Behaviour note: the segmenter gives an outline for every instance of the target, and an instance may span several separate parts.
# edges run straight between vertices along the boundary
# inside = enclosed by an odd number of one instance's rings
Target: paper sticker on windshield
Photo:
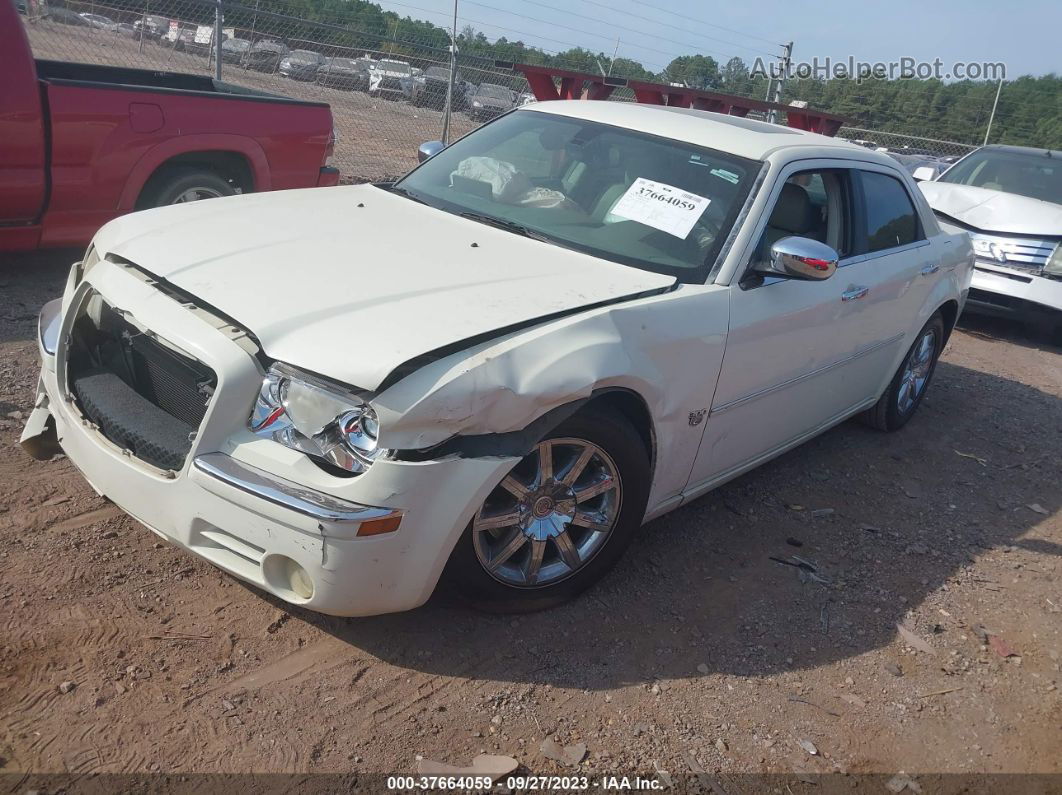
[[[641,223],[683,239],[687,237],[695,224],[710,203],[710,199],[686,192],[673,186],[638,177],[611,209],[609,214]]]
[[[739,181],[739,176],[732,172],[720,168],[716,168],[708,172],[712,175],[718,177],[736,185]]]

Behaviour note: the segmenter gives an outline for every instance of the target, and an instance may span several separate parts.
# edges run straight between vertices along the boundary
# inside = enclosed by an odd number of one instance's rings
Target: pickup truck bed
[[[33,59],[24,27],[11,3],[0,3],[0,51],[5,52],[5,88],[0,97],[0,251],[52,246],[84,246],[100,226],[119,214],[162,204],[234,193],[338,184],[338,171],[327,164],[335,138],[328,104],[293,100],[195,75]]]

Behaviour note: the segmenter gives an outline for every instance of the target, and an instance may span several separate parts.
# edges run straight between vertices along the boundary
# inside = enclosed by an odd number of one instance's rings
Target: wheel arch
[[[164,141],[146,152],[134,166],[127,179],[118,203],[119,212],[128,212],[139,208],[138,203],[154,186],[162,175],[174,168],[185,167],[203,167],[224,174],[238,184],[245,192],[270,190],[271,186],[270,168],[264,151],[255,140],[241,136],[214,134],[187,136]]]
[[[942,348],[946,345],[957,322],[959,311],[958,301],[954,299],[949,299],[939,306],[936,311],[940,313],[944,322],[944,338],[942,344]]]

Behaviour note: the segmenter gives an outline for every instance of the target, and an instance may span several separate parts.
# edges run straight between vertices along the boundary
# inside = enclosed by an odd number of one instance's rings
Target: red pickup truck
[[[44,247],[85,245],[100,226],[117,215],[153,206],[243,192],[335,185],[340,173],[326,164],[335,143],[331,112],[327,103],[304,102],[257,92],[200,76],[33,59],[25,29],[13,3],[0,1],[0,52],[5,52],[0,114],[0,252]]]

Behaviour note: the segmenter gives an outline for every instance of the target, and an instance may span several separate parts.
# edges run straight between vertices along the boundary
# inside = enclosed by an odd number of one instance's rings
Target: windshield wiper
[[[564,247],[561,243],[549,236],[513,221],[475,212],[467,211],[459,213],[461,217],[508,231],[535,240]]]

